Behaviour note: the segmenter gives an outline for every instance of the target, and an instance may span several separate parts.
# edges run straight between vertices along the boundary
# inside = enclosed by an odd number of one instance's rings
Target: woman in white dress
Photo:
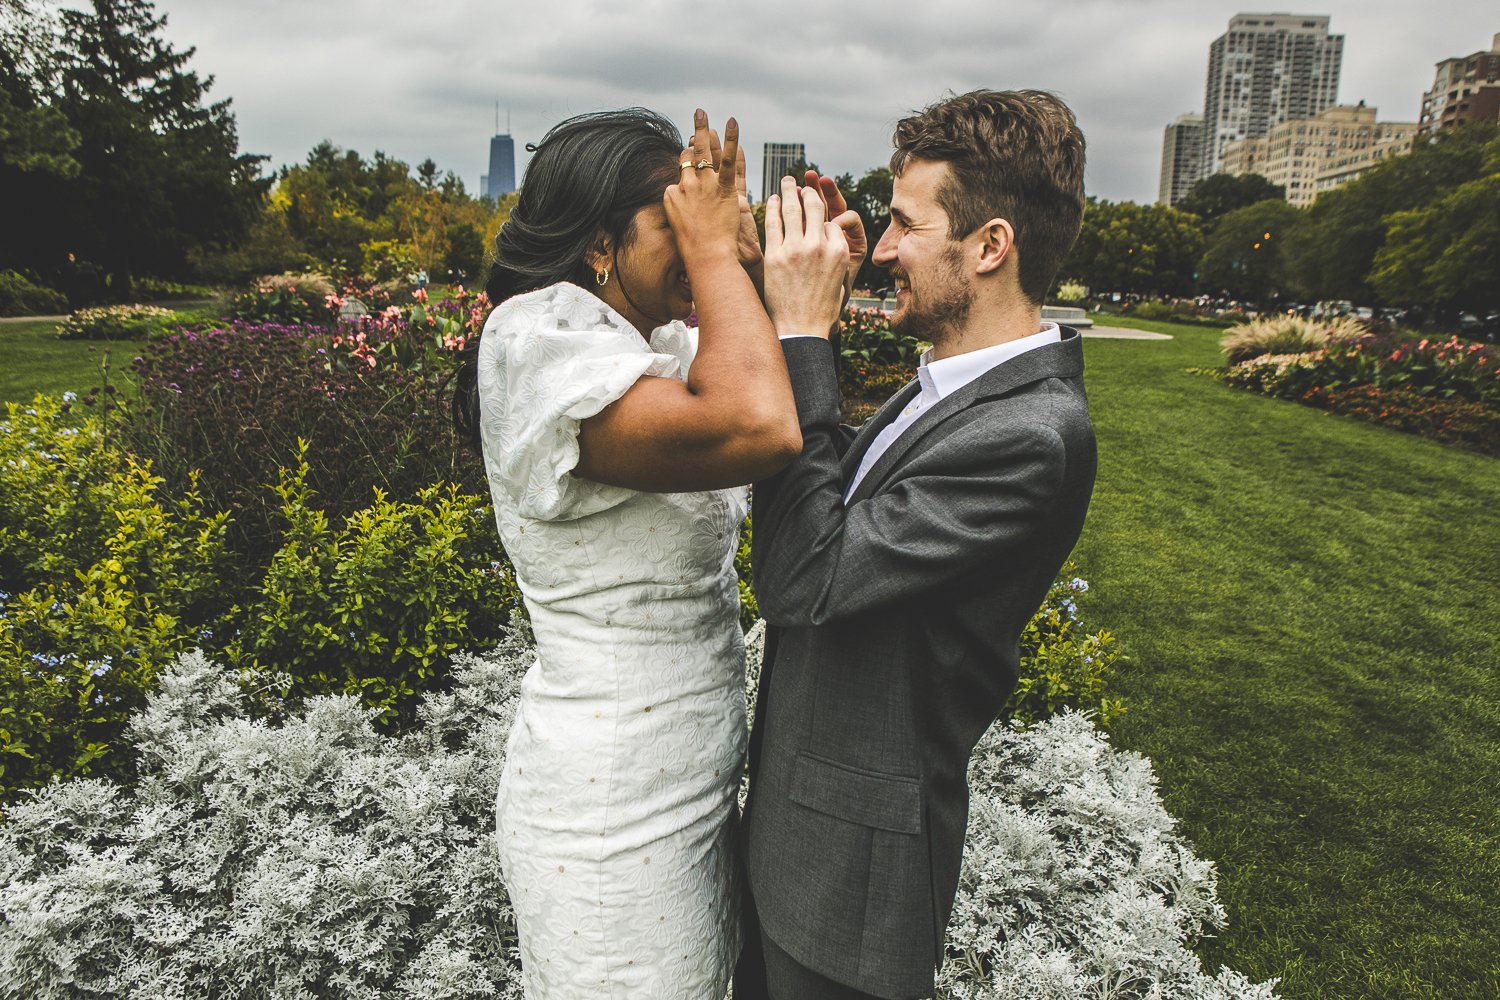
[[[848,254],[837,226],[825,222],[817,189],[803,197],[808,225],[762,262],[743,194],[743,159],[733,118],[726,126],[722,152],[701,110],[688,148],[668,121],[650,112],[635,110],[580,116],[558,125],[536,147],[518,203],[499,235],[488,295],[496,303],[471,364],[460,373],[454,409],[458,425],[480,439],[500,533],[526,601],[539,652],[524,681],[497,801],[497,845],[516,916],[526,994],[534,1000],[592,997],[722,1000],[740,943],[732,823],[746,740],[742,644],[733,556],[745,504],[743,484],[776,471],[798,453],[802,441],[777,334],[836,322]],[[762,265],[766,281],[794,287],[804,309],[780,309],[773,327],[756,287]],[[697,331],[681,322],[697,308]]]

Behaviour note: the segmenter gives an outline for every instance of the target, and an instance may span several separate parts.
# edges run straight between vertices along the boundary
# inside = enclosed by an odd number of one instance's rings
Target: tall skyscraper
[[[1465,57],[1454,57],[1437,62],[1433,87],[1423,95],[1420,128],[1423,133],[1469,121],[1494,121],[1500,118],[1500,34],[1495,34],[1490,52],[1477,52]]]
[[[1202,137],[1204,117],[1197,113],[1189,113],[1178,116],[1164,131],[1158,201],[1160,205],[1173,206],[1184,197],[1202,175],[1201,160],[1203,145]]]
[[[1205,91],[1202,176],[1222,171],[1225,151],[1231,142],[1265,136],[1272,125],[1294,119],[1306,119],[1337,103],[1344,37],[1329,33],[1329,17],[1320,15],[1240,13],[1231,18],[1227,31],[1212,43]]]
[[[515,155],[513,138],[508,134],[498,134],[491,137],[489,152],[489,172],[481,178],[481,190],[484,197],[494,199],[516,191]]]
[[[805,143],[796,143],[772,142],[763,145],[762,200],[779,190],[780,179],[790,173],[797,164],[806,163]]]

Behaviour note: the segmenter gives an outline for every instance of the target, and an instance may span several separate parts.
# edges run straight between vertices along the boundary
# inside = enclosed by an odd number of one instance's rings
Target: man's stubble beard
[[[937,348],[956,338],[969,315],[974,299],[972,284],[964,280],[964,254],[961,244],[954,243],[944,253],[940,269],[936,269],[919,296],[915,290],[909,290],[907,305],[900,315],[892,320],[892,330],[897,334],[929,341]],[[906,275],[910,289],[910,275]]]

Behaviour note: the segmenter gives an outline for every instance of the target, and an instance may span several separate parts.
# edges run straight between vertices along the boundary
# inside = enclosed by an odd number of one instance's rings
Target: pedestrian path
[[[0,317],[0,324],[14,324],[40,322],[46,321],[57,322],[61,322],[67,319],[67,315],[45,315],[43,316],[34,316]]]
[[[1175,339],[1170,335],[1137,329],[1095,326],[1081,331],[1082,336],[1086,338],[1140,340],[1170,340]]]

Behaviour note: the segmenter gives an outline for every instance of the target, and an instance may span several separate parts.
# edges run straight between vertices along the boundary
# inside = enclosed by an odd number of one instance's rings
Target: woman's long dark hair
[[[487,298],[496,306],[511,297],[565,280],[584,285],[595,277],[584,256],[603,234],[617,251],[633,239],[633,218],[640,208],[660,201],[666,187],[677,179],[682,140],[675,126],[662,116],[643,108],[579,115],[557,124],[535,147],[516,206],[495,239],[495,257],[486,286]],[[476,362],[480,337],[475,336],[464,348],[461,366],[455,379],[451,414],[459,435],[478,449],[480,441]]]

